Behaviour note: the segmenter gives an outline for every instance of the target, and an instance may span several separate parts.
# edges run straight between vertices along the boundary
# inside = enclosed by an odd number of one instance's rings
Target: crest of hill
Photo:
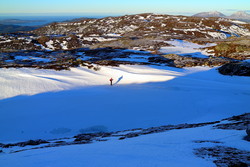
[[[81,36],[107,36],[111,34],[122,37],[142,37],[169,36],[180,36],[180,38],[224,38],[225,34],[217,31],[218,30],[235,34],[242,36],[249,34],[250,26],[247,24],[237,25],[233,24],[232,20],[226,18],[210,17],[210,18],[182,16],[167,15],[161,14],[143,13],[145,14],[127,15],[116,17],[109,17],[98,19],[85,19],[73,22],[54,23],[43,27],[33,31],[31,33],[39,35],[58,35],[81,34]],[[236,27],[230,27],[234,25]]]
[[[230,16],[230,18],[235,19],[249,19],[250,21],[250,14],[247,13],[243,11],[239,11],[235,13]]]
[[[204,12],[198,13],[192,16],[197,17],[223,17],[227,16],[222,13],[217,11],[212,11],[210,12]]]

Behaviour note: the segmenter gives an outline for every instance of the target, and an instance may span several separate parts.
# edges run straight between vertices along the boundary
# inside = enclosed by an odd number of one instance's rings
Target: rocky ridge
[[[90,47],[96,44],[103,44],[115,41],[123,42],[129,45],[134,41],[143,40],[152,40],[187,39],[194,39],[201,38],[213,40],[218,39],[226,39],[229,37],[250,36],[250,24],[239,22],[225,18],[206,18],[182,16],[163,15],[151,14],[139,14],[137,15],[128,15],[117,17],[109,17],[98,19],[84,19],[71,22],[53,23],[30,32],[10,34],[2,34],[0,37],[0,45],[1,51],[26,50],[67,50],[85,47]]]
[[[250,35],[249,32],[249,25],[241,24],[235,24],[232,20],[224,18],[205,18],[182,16],[161,15],[153,14],[139,14],[137,15],[128,15],[117,17],[108,17],[100,19],[84,19],[80,21],[64,23],[55,23],[38,29],[31,32],[31,33],[38,34],[57,35],[61,34],[65,35],[74,33],[75,34],[81,34],[81,37],[90,36],[98,36],[129,37],[141,37],[170,36],[178,36],[184,38],[195,38],[199,37],[208,38],[226,38],[221,31],[227,32],[234,37],[236,34],[240,36]]]

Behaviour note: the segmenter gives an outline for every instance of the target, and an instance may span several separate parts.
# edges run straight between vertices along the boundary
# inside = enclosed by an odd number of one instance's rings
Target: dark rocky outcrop
[[[226,119],[221,120],[224,121],[230,121],[227,123],[222,123],[214,126],[214,128],[221,129],[239,130],[246,130],[249,125],[250,121],[250,113],[246,113],[241,115],[231,117]]]
[[[17,146],[24,147],[28,145],[37,145],[49,143],[48,141],[40,139],[36,140],[31,140],[23,142],[16,143],[12,144],[6,144],[0,147],[6,148],[13,147],[13,146]]]
[[[216,160],[212,161],[217,165],[215,166],[222,167],[226,166],[231,167],[247,167],[250,163],[249,158],[250,160],[250,152],[241,150],[235,148],[223,146],[217,146],[213,147],[204,147],[196,149],[194,153],[199,157],[203,158],[212,157]]]
[[[84,141],[89,142],[95,138],[100,137],[98,138],[108,137],[112,135],[112,133],[107,133],[109,132],[105,133],[103,131],[103,133],[101,132],[99,133],[89,133],[81,134],[74,136],[75,140],[73,141]]]
[[[233,76],[231,75],[244,76],[250,76],[250,63],[248,62],[238,62],[236,63],[229,63],[222,66],[218,69],[219,72],[224,75],[229,75]]]

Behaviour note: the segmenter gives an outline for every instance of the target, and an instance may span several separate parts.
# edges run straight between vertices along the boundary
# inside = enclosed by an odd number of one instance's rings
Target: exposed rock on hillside
[[[221,74],[226,75],[231,75],[246,76],[250,76],[250,63],[248,62],[240,62],[236,63],[232,63],[226,64],[221,67],[218,69]]]
[[[117,17],[108,17],[100,19],[82,19],[71,22],[53,23],[25,34],[21,33],[9,34],[4,34],[0,35],[0,51],[5,52],[10,52],[22,50],[48,50],[52,51],[57,50],[70,50],[83,47],[98,48],[102,47],[123,48],[128,48],[139,47],[140,49],[151,50],[156,50],[160,47],[166,45],[166,44],[159,42],[174,39],[187,39],[192,40],[203,39],[210,40],[210,42],[221,39],[228,39],[229,37],[250,36],[250,24],[239,22],[225,18],[206,18],[182,16],[163,15],[151,14],[139,14],[137,15],[128,15]]]
[[[250,24],[243,23],[224,18],[208,18],[151,14],[138,14],[136,15],[128,15],[117,17],[108,17],[100,19],[83,19],[75,20],[70,22],[54,23],[26,33],[4,34],[0,35],[0,67],[23,67],[50,68],[58,70],[65,69],[78,66],[85,61],[102,65],[137,64],[162,64],[176,67],[209,66],[216,66],[231,62],[231,59],[243,60],[248,59],[250,50],[248,44],[237,44],[228,42],[228,40],[239,38],[244,39],[249,42],[250,30]],[[189,56],[190,51],[184,55],[174,52],[160,52],[161,48],[166,47],[177,47],[173,43],[177,41],[183,51],[192,46],[196,48],[191,52],[202,52],[198,49],[209,51],[204,57],[195,57]],[[122,50],[127,49],[134,50],[134,53],[123,52]],[[179,42],[183,40],[191,41],[190,45],[185,46],[187,42]],[[205,45],[197,47],[193,42],[201,43]],[[76,50],[82,48],[90,48],[80,52]],[[173,53],[173,55],[168,55],[160,56],[158,55]],[[148,52],[144,56],[141,50]],[[219,40],[224,41],[215,46]],[[206,45],[211,42],[214,45]],[[16,59],[16,56],[21,56],[21,61],[20,57]]]
[[[204,158],[212,157],[217,160],[212,161],[216,164],[217,167],[247,167],[249,164],[249,156],[246,156],[250,154],[250,152],[248,151],[240,150],[235,148],[222,146],[217,146],[213,147],[203,147],[195,150],[195,154],[199,157]]]
[[[183,68],[184,67],[202,66],[220,66],[224,64],[229,63],[230,61],[229,59],[221,58],[216,58],[212,57],[208,58],[202,58],[192,57],[182,56],[174,54],[170,54],[166,55],[163,55],[163,57],[168,59],[172,60],[175,67]]]

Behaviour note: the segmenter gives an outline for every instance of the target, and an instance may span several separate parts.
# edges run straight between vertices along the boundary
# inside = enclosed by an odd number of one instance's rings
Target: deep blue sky
[[[208,11],[212,11],[216,10],[228,14],[232,13],[235,11],[250,11],[250,0],[189,0],[0,0],[0,15],[4,13],[18,13],[24,15],[28,15],[32,13],[61,15],[88,14],[98,14],[96,15],[105,14],[113,15],[118,14],[129,14],[150,12],[154,13],[183,14],[191,14],[199,12]]]

